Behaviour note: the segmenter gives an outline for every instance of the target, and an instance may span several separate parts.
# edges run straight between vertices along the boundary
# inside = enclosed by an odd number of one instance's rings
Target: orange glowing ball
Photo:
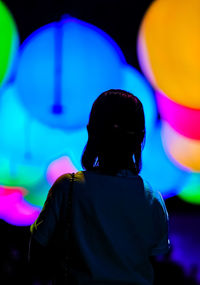
[[[140,28],[138,38],[138,57],[140,65],[144,73],[154,87],[155,88],[163,91],[169,98],[182,105],[193,108],[200,109],[200,23],[200,0],[158,0],[153,2],[145,15]]]
[[[163,145],[166,152],[171,160],[180,167],[185,169],[186,170],[194,172],[200,172],[200,140],[196,140],[188,138],[176,132],[169,124],[165,122],[163,125],[162,131],[161,133]]]

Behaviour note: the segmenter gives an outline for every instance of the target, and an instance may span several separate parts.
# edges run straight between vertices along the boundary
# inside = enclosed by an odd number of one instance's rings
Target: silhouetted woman
[[[30,262],[36,265],[36,273],[43,275],[40,279],[45,279],[44,275],[54,272],[54,280],[56,284],[98,285],[124,285],[128,284],[143,285],[153,284],[153,270],[150,260],[150,256],[164,254],[169,250],[168,233],[168,214],[163,200],[160,193],[151,189],[138,174],[141,168],[141,153],[145,136],[145,121],[143,107],[138,98],[123,90],[110,90],[101,94],[93,104],[87,128],[88,132],[88,140],[82,156],[82,165],[85,170],[77,172],[74,176],[70,174],[63,175],[55,182],[50,191],[42,211],[36,222],[31,226],[32,238],[30,250]],[[41,264],[46,264],[47,260],[52,260],[44,271],[43,265],[37,266],[39,259]],[[68,204],[70,191],[72,191],[72,203],[71,208]]]

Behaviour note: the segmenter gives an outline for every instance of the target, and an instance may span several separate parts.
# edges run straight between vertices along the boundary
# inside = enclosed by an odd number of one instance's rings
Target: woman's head
[[[95,101],[92,107],[87,128],[88,130],[88,140],[82,156],[82,165],[84,169],[90,170],[96,166],[103,168],[117,171],[126,168],[132,169],[135,173],[139,173],[141,166],[141,152],[145,135],[145,121],[143,107],[139,99],[132,94],[123,90],[115,89],[111,89],[101,94]]]

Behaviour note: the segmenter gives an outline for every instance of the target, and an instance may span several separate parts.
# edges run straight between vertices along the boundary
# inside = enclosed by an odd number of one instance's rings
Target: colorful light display
[[[0,87],[2,86],[4,82],[8,79],[12,69],[17,51],[19,43],[19,40],[16,26],[13,18],[9,11],[5,5],[1,0],[0,3],[0,64]]]
[[[26,187],[27,188],[33,185],[37,184],[37,183],[40,179],[44,177],[45,173],[45,167],[41,165],[31,163],[29,160],[25,161],[13,159],[13,158],[8,156],[8,157],[2,154],[0,156],[0,184],[2,185],[15,187],[16,186]]]
[[[29,225],[34,222],[37,218],[41,210],[37,207],[32,206],[26,202],[24,200],[23,195],[26,195],[27,191],[25,189],[21,188],[10,187],[0,186],[0,219],[2,219],[11,224],[19,226],[25,226]]]
[[[179,194],[179,197],[185,201],[194,204],[200,204],[200,173],[192,173],[187,179],[182,189]]]
[[[160,91],[156,91],[156,95],[158,107],[160,113],[163,120],[167,121],[170,126],[176,131],[184,136],[185,136],[192,139],[200,140],[200,128],[199,128],[197,123],[199,122],[200,124],[200,110],[189,108],[182,105],[178,104],[170,99],[164,94]]]
[[[75,129],[85,127],[88,121],[89,113],[93,102],[100,93],[115,86],[120,84],[122,77],[121,65],[125,62],[124,56],[117,45],[106,33],[92,25],[70,17],[57,23],[52,23],[41,28],[32,34],[22,45],[16,83],[20,98],[24,105],[31,114],[46,124],[53,127],[65,129]]]
[[[120,88],[131,92],[138,97],[143,103],[146,120],[147,139],[143,154],[143,168],[141,174],[153,187],[161,192],[165,198],[175,195],[181,191],[180,197],[184,195],[189,175],[188,166],[180,166],[181,162],[177,162],[175,158],[170,160],[173,155],[167,156],[170,152],[164,145],[169,142],[163,135],[164,149],[161,139],[161,125],[157,121],[157,108],[154,94],[152,88],[146,80],[136,69],[126,64],[123,54],[117,45],[107,34],[95,27],[82,21],[70,17],[57,23],[53,23],[43,27],[35,32],[25,41],[20,50],[20,58],[14,85],[8,86],[1,90],[0,107],[0,114],[1,136],[0,145],[1,149],[0,160],[2,166],[0,173],[0,185],[20,186],[27,189],[26,193],[15,190],[2,201],[7,204],[2,211],[6,221],[19,225],[31,224],[44,203],[51,185],[59,176],[67,172],[75,172],[82,169],[80,161],[83,149],[87,141],[87,134],[86,127],[92,103],[101,92],[111,88]],[[187,126],[187,131],[196,136],[187,125],[181,123],[180,117],[175,117],[179,105],[166,97],[161,90],[156,92],[161,116],[184,132]],[[144,28],[141,28],[139,40],[142,49],[141,57],[151,80],[157,87],[157,80],[148,57]],[[181,106],[178,113],[190,118],[189,108]],[[12,203],[16,205],[10,215],[8,211]],[[20,215],[18,220],[13,218],[15,210]],[[171,116],[165,113],[168,107],[172,110]],[[166,133],[165,123],[162,132]],[[168,139],[173,137],[170,132]]]
[[[85,128],[77,131],[65,132],[58,129],[49,127],[40,122],[32,117],[22,105],[17,95],[16,89],[14,85],[8,85],[2,92],[0,99],[0,114],[1,136],[0,143],[1,151],[11,159],[21,161],[21,162],[31,164],[47,167],[50,162],[55,159],[67,154],[71,157],[76,167],[80,167],[80,156],[87,140],[87,132]]]
[[[200,47],[199,26],[200,28],[200,2],[196,0],[189,1],[185,0],[172,1],[158,0],[153,2],[144,17],[138,35],[138,57],[140,65],[144,73],[156,90],[156,98],[161,119],[165,121],[163,125],[162,134],[162,141],[166,154],[175,166],[186,171],[196,172],[200,172],[200,162],[199,158],[200,152],[200,130],[199,126],[200,120],[200,76],[200,56],[198,51]],[[194,189],[194,193],[188,196],[188,201],[198,203],[199,199],[193,200],[197,197],[198,187],[193,187],[191,181],[188,177],[188,182],[184,189]],[[188,190],[183,190],[181,197],[187,199]]]
[[[200,70],[200,39],[199,35],[200,19],[200,0],[175,0],[158,0],[153,2],[143,19],[139,33],[138,42],[138,56],[142,70],[156,89],[161,90],[170,98],[181,105],[196,109],[200,109],[200,82],[199,78]]]
[[[189,174],[183,170],[179,168],[171,161],[169,159],[165,152],[161,139],[161,132],[162,126],[159,121],[152,131],[150,135],[147,139],[142,155],[142,167],[141,176],[150,183],[153,189],[155,189],[161,192],[164,198],[168,198],[172,196],[177,195],[182,188]]]
[[[190,171],[199,172],[200,172],[200,141],[187,138],[187,137],[183,136],[175,131],[174,129],[170,127],[168,123],[164,123],[163,125],[162,132],[162,139],[165,150],[168,154],[170,158],[174,161],[174,163],[181,167]]]
[[[47,170],[47,180],[51,185],[55,182],[58,177],[64,174],[69,173],[74,173],[78,171],[74,166],[71,161],[69,157],[65,156],[66,157],[62,157],[52,162],[49,166]]]

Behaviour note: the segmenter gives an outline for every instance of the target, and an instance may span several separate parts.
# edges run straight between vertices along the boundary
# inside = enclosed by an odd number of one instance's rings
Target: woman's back
[[[149,257],[151,255],[164,253],[168,250],[167,231],[167,213],[162,199],[159,193],[153,191],[145,186],[141,177],[133,174],[128,170],[124,170],[115,175],[106,175],[96,171],[81,171],[75,174],[73,185],[72,212],[72,222],[70,244],[70,264],[69,268],[71,284],[127,284],[150,285],[153,281],[153,272]],[[65,228],[65,218],[67,214],[66,208],[70,181],[70,175],[63,175],[54,186],[53,192],[47,200],[53,197],[53,202],[49,201],[44,209],[48,214],[43,213],[44,219],[38,219],[37,223],[31,228],[34,233],[34,227],[37,229],[33,235],[38,242],[48,243],[51,238],[51,233],[55,231],[54,219],[48,222],[51,216],[56,214],[58,220],[60,219],[63,228]],[[68,237],[66,235],[62,241],[58,239],[55,241],[59,246],[59,248],[63,254]],[[61,268],[66,268],[64,254],[60,261],[62,265]],[[48,228],[51,223],[51,231]],[[49,204],[51,208],[47,209]]]
[[[88,140],[82,155],[82,167],[87,171],[81,171],[75,174],[73,185],[70,183],[72,177],[69,173],[61,177],[55,182],[50,191],[47,200],[37,221],[32,227],[33,236],[45,249],[49,250],[49,243],[59,253],[59,257],[55,258],[58,270],[57,277],[62,279],[56,284],[65,284],[65,276],[69,267],[68,280],[70,285],[74,284],[81,285],[133,284],[138,285],[151,285],[153,281],[153,272],[149,256],[168,252],[168,216],[164,202],[160,194],[145,186],[142,178],[138,175],[142,166],[141,155],[145,138],[145,120],[143,106],[139,99],[132,94],[123,90],[111,89],[101,94],[95,101],[92,107],[87,127],[88,133]],[[72,211],[71,215],[67,212],[68,194],[72,185],[73,187]],[[69,217],[71,218],[70,241],[68,231],[68,222]],[[70,255],[69,266],[67,256],[68,244],[70,248]]]

